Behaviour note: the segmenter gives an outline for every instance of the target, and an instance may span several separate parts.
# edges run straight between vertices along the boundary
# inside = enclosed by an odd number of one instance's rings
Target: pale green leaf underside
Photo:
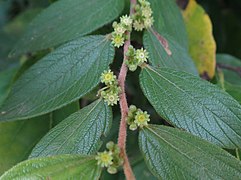
[[[39,61],[28,70],[27,70],[25,74],[18,79],[13,88],[8,98],[0,110],[2,114],[0,117],[0,121],[8,121],[28,118],[47,113],[64,106],[78,99],[93,89],[99,82],[101,73],[108,68],[109,64],[112,62],[114,55],[114,49],[110,41],[106,39],[106,36],[87,36],[74,41],[72,41],[60,47]]]
[[[107,135],[111,126],[112,119],[112,115],[111,110],[108,106],[104,101],[100,99],[85,107],[79,111],[71,115],[60,123],[49,132],[36,146],[31,153],[30,158],[48,156],[60,154],[83,154],[85,155],[94,153],[98,150],[102,143],[100,139],[103,135]]]
[[[73,179],[94,180],[98,180],[100,176],[101,172],[101,168],[97,165],[97,161],[91,156],[66,155],[60,155],[56,156],[42,158],[38,158],[25,161],[17,165],[8,171],[2,176],[1,175],[0,180],[20,180],[33,179],[37,180],[48,179],[54,180],[65,179]]]
[[[171,36],[165,36],[165,38],[168,42],[169,46],[169,48],[172,53],[171,55],[168,55],[161,44],[160,43],[156,36],[150,31],[146,31],[144,35],[144,45],[145,47],[148,51],[150,56],[149,60],[152,65],[156,67],[166,67],[174,69],[179,70],[185,71],[193,74],[198,75],[198,73],[192,60],[189,55],[187,50],[181,46],[174,40],[173,40]]]
[[[240,179],[241,175],[241,163],[237,159],[220,148],[208,142],[190,134],[186,132],[176,129],[168,127],[156,125],[150,125],[142,130],[139,135],[139,140],[140,148],[142,152],[146,162],[151,171],[160,179],[172,180],[175,179],[184,180],[191,179],[189,180],[198,179],[229,179],[236,180]]]
[[[154,23],[154,27],[157,32],[161,34],[167,34],[175,39],[176,42],[184,47],[184,49],[188,49],[188,41],[187,34],[184,22],[180,10],[174,0],[147,0],[151,3],[151,7],[153,11]],[[177,27],[179,28],[174,28]]]
[[[214,85],[193,75],[187,73],[165,68],[156,68],[148,67],[143,69],[140,75],[140,84],[145,95],[149,100],[159,114],[165,119],[179,127],[187,130],[192,133],[205,139],[222,147],[231,148],[241,147],[241,105],[228,94]]]
[[[12,55],[17,55],[22,54],[27,52],[31,52],[55,46],[76,38],[91,32],[96,29],[110,22],[118,16],[121,12],[123,8],[124,4],[124,0],[63,0],[59,0],[51,5],[40,13],[32,22],[24,35],[13,50]]]

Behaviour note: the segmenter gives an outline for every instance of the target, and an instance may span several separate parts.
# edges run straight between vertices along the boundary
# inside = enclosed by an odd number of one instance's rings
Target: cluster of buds
[[[135,129],[136,131],[137,127],[141,127],[141,128],[148,125],[148,123],[150,120],[150,116],[146,111],[142,111],[142,110],[133,105],[132,104],[129,108],[127,120],[127,124],[129,125],[129,129],[134,131]]]
[[[119,100],[119,93],[121,92],[121,88],[119,87],[117,79],[113,72],[110,70],[106,71],[104,71],[101,75],[101,82],[105,84],[106,86],[99,91],[98,93],[104,100],[107,104],[112,106],[116,104]]]
[[[120,155],[120,148],[115,144],[111,141],[106,144],[106,148],[109,150],[102,152],[98,152],[95,158],[97,160],[97,164],[101,166],[102,167],[106,167],[108,172],[111,174],[115,174],[117,172],[117,168],[120,167],[123,163],[124,162],[122,157]]]
[[[153,13],[149,2],[145,0],[138,0],[139,4],[138,3],[135,7],[135,12],[132,17],[134,21],[133,22],[133,26],[136,31],[141,31],[145,28],[148,28],[152,26],[154,21],[153,16],[152,18],[152,13]]]
[[[121,17],[120,18],[120,23],[114,22],[113,23],[114,32],[112,32],[112,43],[114,46],[119,48],[119,47],[123,46],[124,43],[127,38],[126,33],[127,32],[131,32],[132,28],[132,23],[133,21],[131,17],[126,15],[125,15]]]
[[[128,67],[130,71],[135,71],[137,68],[139,66],[145,62],[147,62],[148,57],[148,53],[145,49],[141,48],[142,49],[135,49],[131,44],[128,48],[128,50],[126,54],[125,54],[127,58],[126,62],[125,62]]]

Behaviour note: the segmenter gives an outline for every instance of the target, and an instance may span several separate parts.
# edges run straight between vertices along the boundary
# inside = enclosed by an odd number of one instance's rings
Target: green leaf
[[[236,72],[230,69],[226,68],[223,67],[223,66],[235,68],[241,68],[241,60],[235,57],[228,54],[217,54],[216,58],[217,62],[217,65],[222,71],[224,75],[224,80],[232,84],[237,85],[241,85],[241,79],[240,75]]]
[[[74,102],[62,108],[52,112],[52,119],[53,123],[52,126],[56,126],[58,124],[63,120],[68,117],[68,116],[72,114],[80,109],[79,105],[79,101],[75,101],[77,102]]]
[[[147,167],[144,161],[142,160],[143,161],[139,162],[132,167],[134,173],[137,180],[157,180],[157,178],[152,175],[152,174]]]
[[[17,165],[8,171],[0,177],[0,180],[7,180],[11,179],[12,180],[37,179],[49,179],[53,180],[66,179],[81,179],[86,180],[84,179],[98,180],[101,174],[101,168],[97,165],[97,161],[95,160],[93,156],[66,155],[59,155],[57,156],[41,158],[38,158],[25,161]]]
[[[165,68],[156,69],[149,66],[142,70],[140,77],[140,84],[145,95],[156,110],[164,119],[181,128],[185,129],[190,132],[222,147],[231,148],[241,147],[241,105],[228,94],[216,86],[200,78],[187,73]]]
[[[225,91],[228,93],[241,104],[241,85],[234,85],[227,82],[225,82],[224,85]]]
[[[110,129],[112,120],[112,115],[111,110],[103,100],[100,99],[85,107],[79,111],[71,115],[56,126],[38,143],[31,153],[30,158],[47,156],[61,154],[92,154],[96,152],[100,147],[102,143],[100,139],[103,135],[106,136]]]
[[[13,36],[13,35],[18,38],[19,38],[26,29],[28,27],[29,21],[30,23],[35,16],[42,10],[39,8],[35,8],[33,9],[28,9],[25,11],[21,13],[15,18],[3,27],[3,30],[7,33]]]
[[[64,0],[60,0],[52,4],[44,10],[33,20],[22,39],[18,43],[14,49],[11,55],[17,55],[29,52],[31,52],[55,46],[76,38],[85,35],[102,26],[110,22],[114,19],[119,15],[123,8],[124,4],[123,0]]]
[[[188,40],[184,22],[180,11],[174,0],[147,0],[151,3],[151,7],[153,11],[154,22],[154,26],[155,30],[157,30],[158,33],[163,34],[161,33],[167,34],[175,39],[177,43],[184,47],[184,49],[188,49]],[[174,27],[179,27],[177,28]]]
[[[241,103],[241,78],[239,74],[240,72],[241,74],[241,60],[230,55],[226,54],[217,54],[217,67],[216,76],[217,84],[223,89],[227,92],[233,97],[240,103]]]
[[[192,60],[188,54],[187,50],[180,45],[174,40],[169,36],[165,36],[165,39],[168,41],[169,47],[172,53],[171,55],[168,55],[156,36],[151,31],[147,31],[144,35],[144,45],[147,50],[148,50],[150,56],[149,60],[152,65],[156,67],[169,67],[177,70],[181,70],[192,73],[197,75],[198,74],[194,64]]]
[[[10,90],[11,81],[12,82],[17,71],[17,69],[15,66],[14,68],[10,68],[2,72],[0,72],[0,106],[7,97],[8,94]]]
[[[208,142],[190,134],[177,129],[172,128],[163,126],[154,125],[150,125],[146,128],[143,128],[139,135],[139,140],[140,148],[147,164],[150,170],[160,179],[165,179],[169,180],[178,179],[191,179],[189,180],[198,179],[240,179],[241,175],[241,163],[231,155],[225,151],[218,147]]]
[[[26,159],[29,155],[32,149],[39,140],[41,138],[47,133],[50,128],[50,120],[49,115],[44,115],[46,116],[42,116],[27,120],[12,122],[8,122],[0,123],[0,174],[4,173],[7,170],[18,163]]]
[[[24,119],[47,113],[62,107],[70,103],[75,101],[93,89],[99,82],[101,73],[108,68],[109,64],[112,62],[114,55],[114,49],[110,42],[106,36],[87,36],[68,43],[62,46],[39,61],[26,71],[24,75],[17,80],[8,98],[3,106],[0,110],[2,114],[0,117],[0,121],[8,121]]]

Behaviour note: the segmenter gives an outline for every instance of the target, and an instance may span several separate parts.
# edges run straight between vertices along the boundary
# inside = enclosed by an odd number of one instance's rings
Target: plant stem
[[[119,130],[118,140],[118,144],[121,150],[121,151],[124,161],[123,167],[125,176],[127,180],[135,180],[135,177],[130,165],[126,152],[126,141],[127,133],[126,124],[126,120],[128,112],[128,105],[125,90],[125,81],[127,73],[127,69],[128,70],[126,65],[125,62],[127,60],[126,53],[130,44],[130,32],[127,32],[127,39],[124,44],[124,57],[123,61],[118,78],[119,84],[121,88],[120,100],[121,118]],[[133,8],[136,3],[136,0],[130,0],[130,17],[134,12],[134,8]]]

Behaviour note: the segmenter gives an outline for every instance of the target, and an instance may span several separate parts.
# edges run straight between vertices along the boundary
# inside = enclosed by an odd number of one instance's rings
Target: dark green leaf
[[[52,124],[53,122],[52,126],[54,126],[58,124],[63,120],[73,113],[79,110],[80,109],[79,105],[79,101],[75,101],[77,102],[74,102],[62,108],[52,112]]]
[[[16,66],[15,68],[10,68],[2,72],[0,72],[0,107],[1,105],[6,98],[10,90],[10,86],[17,71],[17,70]]]
[[[230,148],[241,147],[241,105],[228,94],[214,85],[193,75],[187,73],[165,68],[156,69],[149,66],[143,69],[140,75],[140,81],[143,92],[156,110],[163,118],[177,126],[185,129],[190,132],[222,147]]]
[[[12,91],[0,111],[1,112],[0,121],[8,121],[24,119],[47,113],[62,107],[78,99],[90,91],[99,83],[101,74],[109,65],[112,62],[114,54],[114,49],[110,42],[106,36],[87,36],[68,43],[62,46],[39,61],[26,71],[24,75],[18,79],[14,86]]]
[[[229,67],[234,68],[232,69],[239,68],[241,69],[241,60],[233,56],[226,54],[217,54],[216,58],[217,60],[217,65],[223,73],[224,75],[224,80],[232,84],[237,85],[241,85],[241,78],[239,74],[233,70],[229,69]],[[238,71],[238,70],[239,69],[235,70]],[[241,71],[240,69],[239,72]]]
[[[156,36],[150,31],[146,31],[144,35],[144,45],[147,50],[148,50],[150,58],[149,60],[152,65],[156,67],[167,67],[172,68],[177,70],[181,70],[192,73],[197,75],[198,74],[194,64],[188,53],[186,49],[181,46],[174,40],[169,36],[165,36],[166,40],[168,41],[169,47],[172,53],[171,55],[168,55],[163,47],[160,43]]]
[[[58,156],[48,157],[42,158],[38,158],[25,161],[19,164],[8,171],[0,178],[2,180],[13,180],[36,179],[49,179],[53,180],[66,179],[83,179],[98,180],[100,176],[101,172],[101,168],[97,164],[96,160],[91,156],[66,155],[60,155]]]
[[[107,135],[111,126],[112,119],[112,115],[111,110],[104,101],[99,99],[93,103],[77,112],[73,114],[60,123],[49,132],[36,146],[31,153],[30,158],[47,156],[61,154],[91,154],[96,152],[100,147],[102,143],[100,140],[101,137]]]
[[[142,152],[146,162],[151,171],[160,179],[171,179],[169,180],[178,179],[191,179],[189,180],[198,179],[240,179],[241,175],[241,163],[231,155],[225,151],[218,147],[208,142],[190,134],[177,129],[172,128],[163,126],[154,125],[150,125],[146,128],[143,128],[139,134],[139,138],[140,148]]]
[[[241,85],[234,85],[227,82],[225,82],[224,85],[225,91],[228,93],[241,104]]]
[[[133,165],[133,169],[132,167],[134,173],[137,180],[157,180],[157,178],[152,175],[152,174],[147,167],[144,161],[142,160],[143,161],[136,163],[138,164]]]
[[[188,49],[188,40],[184,22],[180,10],[177,6],[174,0],[147,0],[151,3],[151,7],[153,11],[154,23],[154,27],[157,32],[161,34],[167,34],[175,39],[177,43],[184,47],[184,49]],[[179,27],[177,28],[174,27]]]
[[[15,55],[39,50],[44,49],[58,45],[86,34],[91,32],[96,29],[110,22],[118,16],[122,10],[124,4],[123,0],[64,0],[60,0],[52,4],[33,20],[25,34],[16,46],[12,54]]]
[[[50,120],[49,115],[44,115],[46,116],[42,116],[27,120],[12,122],[8,122],[0,123],[0,174],[1,174],[13,166],[22,161],[26,159],[29,155],[32,149],[39,140],[41,138],[47,133],[50,128]]]
[[[29,22],[33,21],[32,20],[41,10],[40,8],[37,8],[33,9],[29,9],[25,11],[19,15],[7,24],[4,26],[3,30],[9,34],[13,35],[18,38],[19,38],[26,29],[28,26]]]

